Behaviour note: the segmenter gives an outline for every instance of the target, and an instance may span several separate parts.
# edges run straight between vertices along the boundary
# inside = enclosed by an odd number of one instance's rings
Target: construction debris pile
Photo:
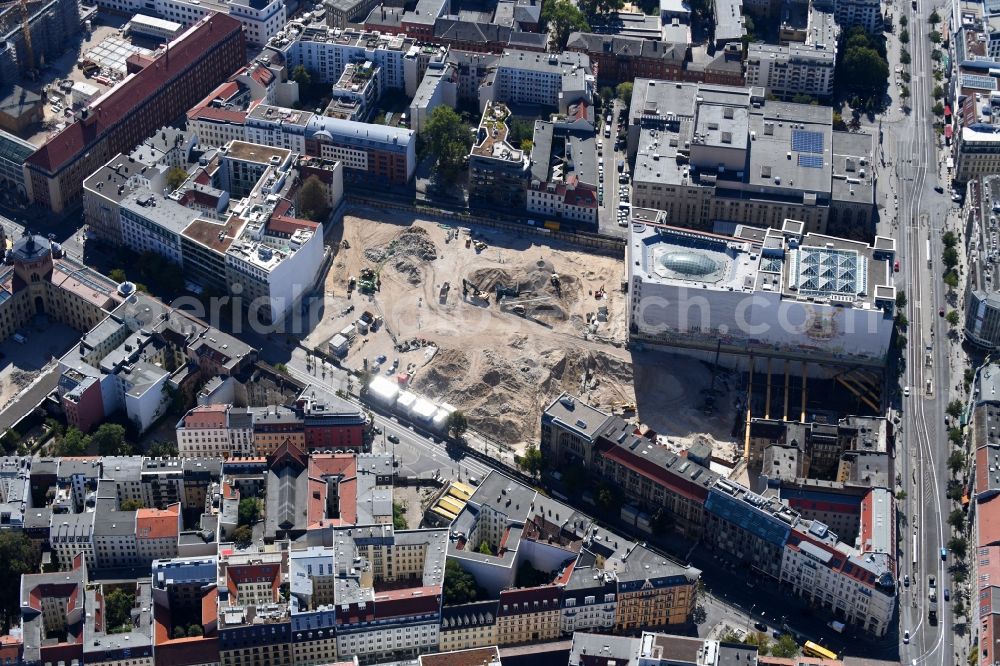
[[[428,238],[427,231],[421,227],[410,227],[387,245],[367,248],[364,253],[367,259],[379,267],[375,270],[377,275],[379,269],[387,263],[404,276],[411,285],[420,284],[422,277],[421,262],[429,262],[437,259],[437,249],[433,241]]]

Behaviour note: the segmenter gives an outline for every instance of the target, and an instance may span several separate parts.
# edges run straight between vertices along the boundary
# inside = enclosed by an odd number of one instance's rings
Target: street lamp
[[[750,610],[748,615],[746,633],[749,634],[750,622],[751,624],[752,619],[753,611],[756,605],[756,603],[755,603],[751,605]]]

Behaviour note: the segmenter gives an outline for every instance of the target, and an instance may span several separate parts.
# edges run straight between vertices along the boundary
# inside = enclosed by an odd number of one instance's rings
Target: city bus
[[[837,660],[838,658],[837,654],[825,648],[818,644],[811,641],[806,641],[803,647],[803,653],[806,655],[831,660]]]

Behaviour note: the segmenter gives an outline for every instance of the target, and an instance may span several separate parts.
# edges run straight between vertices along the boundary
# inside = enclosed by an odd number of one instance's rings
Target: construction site
[[[306,341],[307,346],[322,346],[366,312],[372,312],[376,327],[351,342],[341,362],[346,367],[391,375],[429,398],[449,403],[465,411],[473,428],[500,443],[515,447],[537,440],[541,411],[553,395],[567,389],[593,404],[620,409],[635,405],[631,356],[626,347],[625,295],[621,290],[622,258],[587,253],[537,236],[519,235],[496,230],[450,226],[394,213],[372,212],[369,220],[349,215],[344,218],[341,244],[326,281],[326,315]]]

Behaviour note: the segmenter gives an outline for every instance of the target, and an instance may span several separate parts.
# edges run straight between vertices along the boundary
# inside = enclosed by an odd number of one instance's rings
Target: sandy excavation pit
[[[621,293],[622,259],[591,254],[559,244],[541,244],[538,237],[483,229],[458,228],[381,211],[367,219],[346,215],[341,235],[348,245],[339,249],[327,279],[327,293],[343,298],[349,279],[367,268],[377,271],[381,288],[371,296],[355,292],[349,301],[358,311],[371,310],[384,316],[386,327],[349,352],[347,366],[357,366],[350,359],[380,354],[401,359],[400,368],[415,368],[414,389],[430,398],[452,403],[465,411],[476,430],[515,447],[537,441],[541,409],[565,389],[596,405],[609,407],[616,402],[634,402],[631,360],[626,348],[625,294]],[[424,348],[401,353],[397,343],[417,338],[440,348],[428,363]],[[332,317],[323,334],[335,332],[348,321]],[[463,297],[463,279],[469,280],[469,295]],[[475,295],[477,291],[488,293],[488,303]],[[498,304],[497,287],[507,296]],[[605,295],[598,300],[593,294],[603,289]],[[475,240],[487,243],[477,250]],[[558,288],[553,284],[552,275],[558,276]]]

